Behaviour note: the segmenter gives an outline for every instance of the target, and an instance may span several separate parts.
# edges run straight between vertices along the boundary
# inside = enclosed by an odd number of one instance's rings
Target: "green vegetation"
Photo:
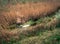
[[[21,41],[14,43],[15,44],[60,44],[60,33],[59,35],[60,31],[59,29],[55,29],[51,31],[46,31],[42,33],[41,33],[37,36],[29,37],[21,40]]]
[[[0,0],[0,6],[4,6],[8,4],[13,4],[13,5],[17,3],[24,3],[31,2],[35,2],[33,3],[44,1],[45,2],[46,1],[50,1],[48,0]],[[53,1],[55,0],[50,0]],[[57,0],[57,1],[58,1],[59,0]]]

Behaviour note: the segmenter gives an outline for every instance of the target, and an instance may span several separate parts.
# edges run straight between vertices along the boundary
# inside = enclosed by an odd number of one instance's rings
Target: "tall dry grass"
[[[13,13],[11,13],[12,11],[8,11],[7,13],[6,11],[1,11],[1,13],[0,13],[0,25],[4,29],[10,26],[9,25],[14,24],[16,20],[16,16],[14,12]],[[14,13],[14,14],[13,13]]]
[[[20,18],[22,24],[23,23],[29,20],[30,19],[37,19],[41,17],[48,16],[46,15],[51,15],[51,13],[55,12],[60,6],[60,4],[56,2],[39,2],[41,3],[37,2],[39,3],[29,3],[21,4],[11,5],[7,6],[10,7],[11,12],[12,11],[16,11],[15,12],[18,18]],[[14,12],[12,12],[12,13],[13,13]]]
[[[41,3],[37,2],[39,3],[33,3],[19,4],[14,5],[8,4],[6,7],[10,10],[8,11],[0,11],[0,26],[4,28],[8,27],[10,24],[17,23],[19,21],[21,23],[27,22],[28,20],[32,19],[32,20],[36,19],[49,15],[57,10],[60,6],[60,4],[59,4],[55,2],[39,2]],[[19,20],[18,21],[18,19],[19,19]]]

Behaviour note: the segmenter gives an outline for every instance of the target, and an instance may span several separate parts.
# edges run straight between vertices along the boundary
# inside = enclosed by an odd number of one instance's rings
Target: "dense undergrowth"
[[[37,19],[33,20],[31,19],[25,23],[20,25],[18,25],[14,24],[9,26],[8,30],[6,29],[5,31],[4,29],[2,30],[0,30],[0,36],[1,40],[0,38],[0,44],[60,44],[60,10],[57,11],[52,14],[50,15],[52,16],[47,16]],[[24,1],[26,0],[15,0],[14,2],[14,0],[13,1],[9,0],[11,1],[5,0],[6,1],[2,0],[1,1],[1,5],[0,6],[2,6],[3,5],[8,3],[8,2],[13,4],[17,3],[17,2],[22,1],[24,3],[28,0]],[[0,9],[1,12],[1,10],[5,11],[7,10],[3,9],[4,7],[4,5],[2,9]],[[29,27],[22,27],[25,25],[29,25]],[[0,28],[1,29],[3,28],[0,27]],[[15,1],[16,1],[17,1],[16,3]],[[33,0],[32,1],[33,3]],[[30,1],[29,0],[29,2],[30,2]],[[35,2],[36,2],[36,1],[35,0]],[[2,4],[2,2],[3,2],[3,3]],[[6,3],[6,2],[7,2],[7,3]]]
[[[39,19],[35,21],[31,20],[26,23],[25,23],[21,25],[26,25],[26,24],[29,24],[30,26],[26,28],[28,31],[24,30],[24,28],[23,27],[16,28],[17,30],[16,31],[19,30],[19,32],[21,32],[21,33],[18,34],[19,37],[19,39],[16,40],[14,37],[11,37],[11,39],[9,40],[9,42],[5,41],[4,39],[1,40],[2,44],[60,44],[60,34],[59,33],[60,33],[60,26],[59,23],[60,23],[60,11],[57,12],[55,12],[55,14],[51,16],[47,16]],[[39,26],[36,26],[40,28],[35,28],[34,26],[36,25],[39,25]],[[40,25],[39,24],[44,24],[40,27]],[[31,28],[31,30],[28,29]],[[21,30],[23,30],[22,33]],[[49,25],[51,26],[50,28]],[[32,28],[33,26],[34,28]],[[45,28],[43,28],[44,26]],[[20,28],[22,28],[22,29],[20,29]],[[56,19],[54,20],[54,19]],[[47,25],[47,24],[49,24]],[[45,25],[43,26],[43,25]],[[55,26],[55,25],[57,25]],[[46,26],[48,26],[46,27]],[[38,29],[36,30],[36,29]],[[51,22],[51,23],[50,23]],[[54,22],[55,22],[55,23]],[[13,29],[14,30],[14,29]],[[20,30],[19,30],[20,29]],[[33,29],[34,29],[34,30]],[[33,30],[33,31],[32,30]],[[35,31],[34,30],[35,30]],[[8,37],[8,36],[7,37]]]
[[[16,44],[20,44],[18,43],[25,44],[60,44],[60,33],[59,35],[60,31],[59,33],[60,30],[59,29],[55,29],[51,31],[46,31],[41,33],[37,36],[33,36],[33,37],[26,38],[20,41],[15,43]]]

